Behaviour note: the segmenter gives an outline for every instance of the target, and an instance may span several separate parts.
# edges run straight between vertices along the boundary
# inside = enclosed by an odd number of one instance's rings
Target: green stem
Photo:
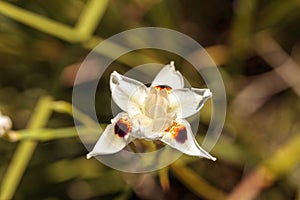
[[[181,160],[177,160],[176,162],[171,165],[171,169],[174,175],[185,185],[192,191],[199,196],[208,199],[212,200],[225,199],[226,195],[226,194],[219,190],[220,189],[215,188],[208,183],[202,178],[192,170],[185,165]]]
[[[261,192],[263,190],[271,186],[274,182],[278,178],[285,175],[291,171],[298,164],[300,160],[300,134],[297,134],[290,139],[287,143],[283,145],[272,155],[268,159],[263,161],[259,164],[257,168],[244,177],[240,183],[236,186],[227,199],[230,200],[236,200],[240,199],[247,200],[255,199]]]
[[[55,101],[51,103],[51,107],[55,112],[64,113],[68,114],[73,117],[77,120],[84,124],[85,126],[90,127],[97,127],[98,125],[96,122],[87,115],[83,113],[69,103],[65,101]]]
[[[77,137],[78,135],[78,130],[86,135],[90,135],[89,134],[93,135],[99,132],[99,129],[95,128],[89,128],[82,126],[80,127],[70,127],[54,129],[49,129],[45,128],[30,130],[26,129],[18,131],[16,131],[8,133],[8,138],[10,141],[29,140],[47,141],[50,140],[66,138],[73,137]],[[101,128],[103,129],[105,128],[106,124],[100,124]]]
[[[244,56],[248,51],[249,47],[250,39],[250,35],[252,31],[253,27],[254,13],[256,9],[257,3],[257,1],[255,0],[250,1],[246,0],[239,0],[235,2],[236,4],[235,15],[233,21],[231,32],[230,43],[231,50],[234,55]]]
[[[12,199],[13,196],[17,188],[27,166],[36,147],[38,143],[35,141],[27,140],[21,142],[18,146],[15,153],[2,181],[0,192],[0,199],[2,200]],[[52,99],[49,97],[43,97],[38,103],[30,120],[28,125],[28,129],[36,129],[45,126],[51,113],[51,109],[49,105]]]
[[[0,13],[17,21],[43,32],[54,36],[69,42],[75,43],[78,42],[82,42],[83,47],[88,49],[92,49],[102,41],[105,40],[101,38],[96,36],[92,37],[93,30],[95,30],[105,11],[109,0],[90,0],[86,5],[86,6],[78,20],[75,28],[71,27],[59,22],[47,18],[43,16],[26,10],[2,1],[0,1]],[[139,65],[142,63],[146,63],[157,62],[157,59],[152,58],[149,56],[139,53],[132,53],[131,56],[120,57],[120,61],[130,66],[134,66]],[[110,57],[114,57],[115,54],[109,52],[126,52],[127,50],[123,47],[117,44],[110,43],[105,50],[95,49],[101,54]],[[107,49],[112,49],[112,51],[107,51]],[[138,57],[140,59],[135,59]]]
[[[105,11],[109,0],[90,0],[83,11],[75,28],[45,17],[41,15],[34,13],[2,1],[0,1],[0,13],[1,13],[18,21],[34,28],[43,32],[57,37],[70,42],[83,42],[87,40],[91,37],[92,32],[95,30]]]
[[[88,49],[92,49],[96,52],[109,58],[114,58],[116,53],[114,52],[128,52],[128,49],[115,43],[111,42],[108,40],[105,41],[106,45],[104,49],[96,48],[95,47],[101,42],[105,40],[97,36],[93,36],[95,37],[92,37],[88,40],[83,43],[82,42],[83,47]],[[156,57],[156,58],[150,56],[142,53],[136,52],[129,52],[131,53],[126,56],[122,56],[118,59],[123,63],[130,66],[136,66],[141,64],[142,63],[155,63],[161,61],[162,63],[162,60]]]
[[[130,199],[130,198],[132,194],[132,190],[130,186],[126,186],[121,194],[114,198],[113,200],[125,200]]]
[[[298,186],[297,196],[297,200],[300,200],[300,186]]]
[[[169,168],[167,167],[164,168],[159,170],[159,176],[160,184],[163,189],[165,192],[169,191],[170,187],[169,174]]]
[[[86,38],[85,40],[89,39],[96,28],[103,15],[107,7],[109,1],[107,0],[90,0],[86,5],[77,22],[75,31],[79,33],[81,35]]]
[[[72,28],[68,26],[45,17],[31,12],[26,10],[10,4],[3,1],[0,1],[0,13],[2,14],[34,28],[48,34],[53,35],[64,40],[72,42],[78,41],[78,36],[77,36]]]

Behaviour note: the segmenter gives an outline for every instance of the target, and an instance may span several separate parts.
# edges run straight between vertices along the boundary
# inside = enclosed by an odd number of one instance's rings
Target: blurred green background
[[[195,199],[266,199],[279,200],[300,199],[300,122],[299,118],[300,76],[300,3],[296,0],[267,0],[263,1],[249,0],[222,1],[212,0],[109,0],[1,0],[0,5],[0,111],[12,119],[15,132],[11,132],[0,140],[0,197],[19,199]],[[74,126],[67,104],[62,111],[49,105],[57,100],[71,102],[72,86],[79,66],[91,49],[104,39],[125,30],[147,26],[170,28],[186,34],[204,46],[218,66],[223,78],[227,94],[228,106],[226,122],[220,139],[211,153],[218,158],[217,162],[184,156],[166,169],[156,172],[144,174],[129,174],[117,171],[103,165],[94,159],[85,160],[87,151],[72,129],[64,131],[63,138],[34,139],[22,138],[22,134],[39,133],[33,129],[45,127],[54,130]],[[155,60],[165,64],[174,59],[179,69],[194,87],[203,86],[200,77],[189,77],[192,69],[183,59],[169,53],[151,50],[146,50],[119,58],[106,72],[100,82],[107,90],[97,96],[97,115],[101,123],[108,123],[112,115],[110,109],[110,98],[108,87],[109,73],[116,68],[122,73],[139,64],[143,64],[150,60]],[[209,101],[201,113],[201,118],[198,142],[202,139],[209,123],[210,115]],[[11,195],[3,195],[10,190]]]

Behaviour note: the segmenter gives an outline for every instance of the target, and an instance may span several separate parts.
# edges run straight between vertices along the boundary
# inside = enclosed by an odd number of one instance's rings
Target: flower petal
[[[4,135],[6,132],[10,130],[12,126],[12,122],[10,118],[8,116],[2,115],[1,111],[0,114],[0,136]]]
[[[175,70],[174,62],[172,60],[171,63],[163,67],[157,75],[153,81],[151,86],[168,86],[172,88],[172,89],[176,89],[183,88],[184,86],[184,81],[182,76],[180,72]]]
[[[95,145],[93,149],[87,156],[88,159],[94,156],[101,155],[111,154],[116,153],[123,149],[126,145],[132,141],[133,139],[130,135],[132,131],[131,123],[129,119],[125,113],[120,113],[113,119],[113,123],[108,125],[107,126]]]
[[[169,128],[165,130],[163,135],[161,139],[161,141],[178,150],[188,155],[195,156],[204,157],[215,161],[217,159],[216,158],[212,156],[202,148],[200,146],[197,142],[191,130],[190,124],[185,120],[182,120],[178,121],[178,120],[173,122],[173,123]]]
[[[110,88],[112,93],[112,97],[114,101],[121,109],[130,114],[130,116],[141,113],[141,109],[143,108],[144,99],[146,98],[147,90],[146,86],[142,83],[138,81],[119,74],[115,71],[111,74],[110,81]]]
[[[204,89],[190,88],[192,89],[186,88],[181,89],[173,90],[169,95],[170,109],[177,114],[178,118],[186,118],[200,111],[200,110],[203,106],[206,100],[208,100],[211,96],[212,95],[209,89]]]

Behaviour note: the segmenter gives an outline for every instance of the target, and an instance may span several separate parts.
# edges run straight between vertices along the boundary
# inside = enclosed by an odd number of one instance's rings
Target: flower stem
[[[51,108],[56,112],[68,114],[73,117],[77,120],[81,122],[83,124],[88,127],[95,127],[99,125],[92,119],[87,115],[83,113],[69,103],[65,101],[55,101],[51,103]]]
[[[221,199],[225,199],[226,195],[225,193],[214,187],[208,183],[202,178],[198,175],[192,170],[188,167],[181,160],[177,160],[176,162],[171,165],[171,169],[174,175],[185,185],[192,191],[199,196],[206,198],[204,199],[216,200]]]
[[[43,16],[26,10],[2,1],[0,1],[0,13],[1,13],[16,20],[34,28],[43,32],[73,43],[78,42],[83,42],[90,38],[93,32],[96,28],[104,13],[107,7],[108,0],[90,0],[83,11],[75,28],[72,27],[51,19],[49,19]]]
[[[255,169],[242,179],[240,183],[236,186],[227,199],[230,200],[242,199],[246,200],[255,199],[259,195],[262,190],[267,188],[271,186],[278,178],[285,175],[289,172],[299,163],[300,159],[299,154],[300,156],[300,134],[297,134],[290,139],[283,145],[272,155],[267,159],[263,161],[258,165],[256,169]]]
[[[159,176],[160,184],[162,188],[165,192],[169,191],[170,187],[169,174],[169,168],[167,167],[164,168],[159,170]]]
[[[13,196],[17,188],[25,170],[37,145],[37,141],[27,140],[21,142],[18,146],[12,159],[12,160],[2,181],[0,192],[0,199],[12,199]],[[28,125],[28,129],[35,129],[43,127],[47,122],[50,116],[51,112],[51,107],[49,106],[52,100],[51,97],[42,97],[38,103],[30,120]]]
[[[100,131],[98,129],[82,127],[67,127],[65,128],[52,129],[44,128],[31,130],[25,129],[26,130],[15,131],[8,134],[8,139],[13,142],[23,140],[28,140],[47,141],[57,139],[65,138],[74,137],[78,136],[78,129],[81,129],[82,132],[87,134],[95,134]]]

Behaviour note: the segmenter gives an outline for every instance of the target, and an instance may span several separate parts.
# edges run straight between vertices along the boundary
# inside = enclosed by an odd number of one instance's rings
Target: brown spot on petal
[[[172,91],[172,88],[170,86],[166,85],[158,85],[153,87],[155,88],[155,89],[159,91],[162,90],[166,90],[168,94]]]
[[[165,132],[169,132],[171,133],[173,138],[179,143],[185,143],[185,142],[187,139],[187,131],[185,126],[176,122],[173,122],[173,123],[170,127],[165,130]]]
[[[121,118],[117,121],[117,122],[114,127],[114,133],[120,137],[125,137],[130,131],[131,133],[132,128],[130,123],[127,119]]]
[[[176,141],[180,143],[184,143],[187,139],[187,131],[185,127],[183,126],[179,128],[178,131],[177,135],[175,137]]]

